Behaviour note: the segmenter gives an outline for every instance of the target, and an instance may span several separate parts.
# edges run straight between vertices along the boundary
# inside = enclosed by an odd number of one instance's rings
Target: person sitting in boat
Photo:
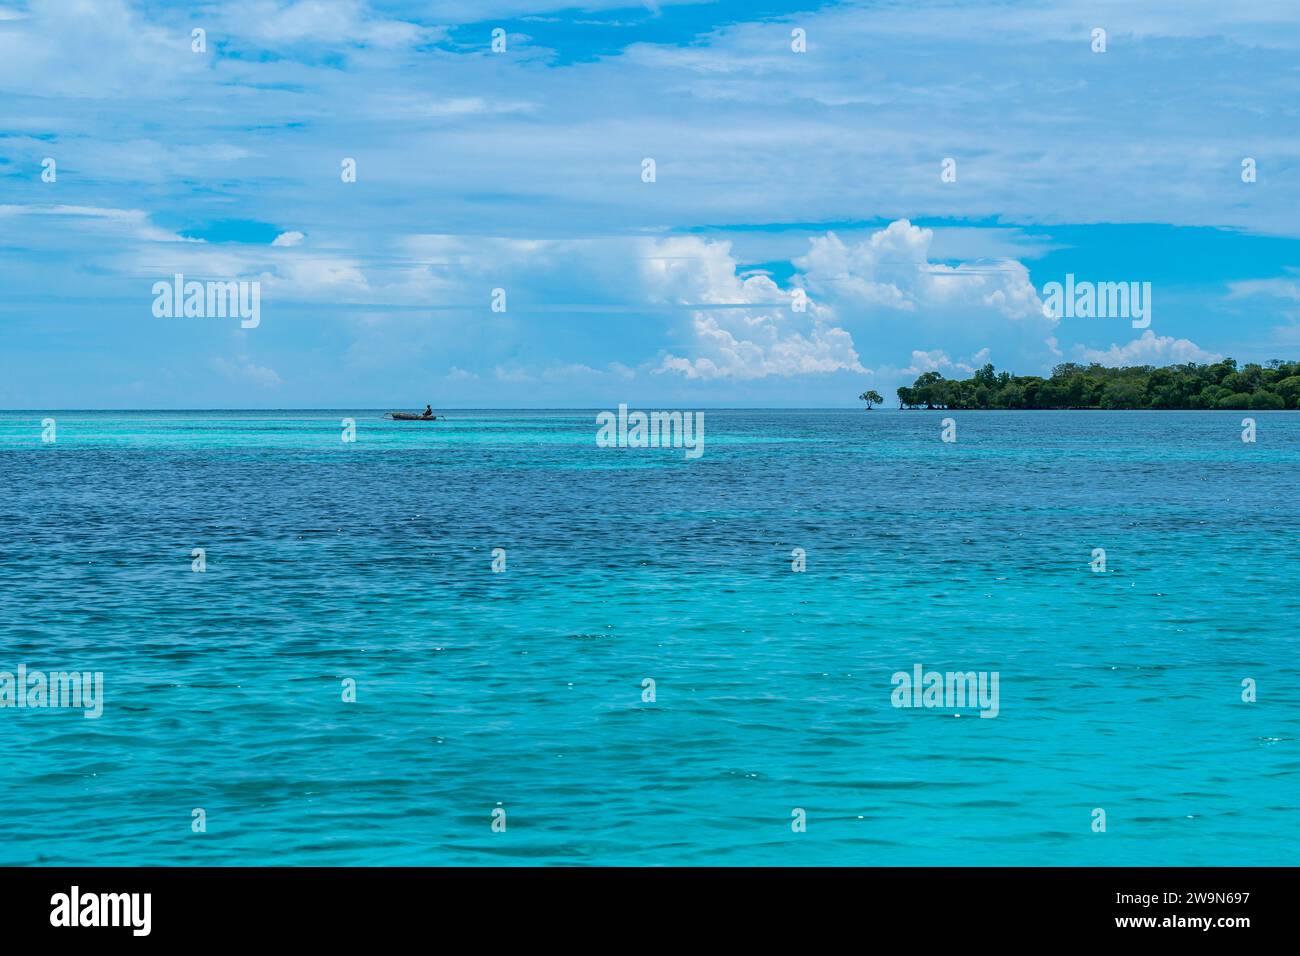
[[[422,416],[428,418],[434,416],[431,409],[431,405],[427,404]]]

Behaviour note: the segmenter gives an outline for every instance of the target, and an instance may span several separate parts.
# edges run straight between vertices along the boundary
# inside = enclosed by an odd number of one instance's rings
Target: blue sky
[[[850,405],[866,387],[888,394],[928,369],[959,376],[985,361],[1021,373],[1043,373],[1060,360],[1152,365],[1231,356],[1241,361],[1300,357],[1300,12],[1292,2],[1089,2],[645,3],[593,0],[580,8],[531,0],[367,4],[358,0],[253,0],[208,4],[0,1],[0,408],[338,407]],[[251,330],[228,318],[155,318],[151,285],[180,272],[190,279],[259,281],[262,324]],[[1070,273],[1083,281],[1152,283],[1152,326],[1139,332],[1125,319],[1044,317],[1043,286]],[[506,289],[506,312],[490,310],[492,289]],[[339,176],[345,157],[357,160],[356,183]],[[206,52],[191,51],[192,29],[206,30]],[[941,181],[943,159],[956,159],[956,182]],[[790,49],[793,29],[806,31],[806,53]],[[1257,181],[1241,181],[1245,157],[1256,160]],[[489,49],[495,28],[506,31],[506,52]],[[1106,29],[1106,52],[1092,52],[1095,27]],[[644,158],[655,159],[656,181],[642,182]],[[42,180],[44,159],[55,159],[56,180]]]

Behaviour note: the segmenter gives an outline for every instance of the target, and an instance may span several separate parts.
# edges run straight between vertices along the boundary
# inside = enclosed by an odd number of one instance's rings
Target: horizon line
[[[1275,413],[1300,412],[1300,408],[1296,409],[1194,408],[1103,408],[1086,406],[1054,408],[1001,408],[895,407],[889,403],[867,408],[861,405],[829,406],[717,406],[701,405],[689,406],[655,405],[636,406],[621,402],[633,410],[700,412],[705,411],[773,411],[808,412],[815,411],[840,412],[876,411],[891,412],[998,413],[1015,412],[1095,412],[1154,413],[1183,412],[1235,414],[1245,411]],[[89,408],[0,408],[0,414],[110,413],[255,412],[372,412],[389,415],[394,409],[382,407],[339,406],[303,406],[299,407],[231,407],[139,408],[117,407]],[[449,407],[450,412],[607,412],[610,408],[598,406],[552,406],[540,407],[471,406]]]

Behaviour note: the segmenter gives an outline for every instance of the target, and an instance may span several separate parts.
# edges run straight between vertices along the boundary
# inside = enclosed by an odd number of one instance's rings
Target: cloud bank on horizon
[[[0,283],[0,407],[585,406],[849,405],[867,387],[889,395],[925,370],[963,376],[985,362],[1026,375],[1065,361],[1160,365],[1232,356],[1243,362],[1300,356],[1300,149],[1296,136],[1300,11],[1286,3],[947,2],[734,3],[506,0],[366,4],[363,0],[235,0],[192,7],[121,0],[0,0]],[[258,283],[262,316],[254,328],[227,317],[158,317],[150,288],[177,275],[203,283]],[[1060,315],[1045,307],[1046,284],[1151,284],[1149,327],[1103,309]]]

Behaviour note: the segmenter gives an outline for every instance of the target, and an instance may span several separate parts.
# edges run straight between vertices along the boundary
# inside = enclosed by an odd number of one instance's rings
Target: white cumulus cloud
[[[1216,362],[1223,357],[1219,354],[1204,350],[1188,339],[1169,336],[1157,336],[1150,330],[1145,330],[1141,336],[1124,345],[1112,344],[1109,349],[1099,350],[1076,347],[1076,354],[1081,361],[1097,363],[1108,366],[1135,366],[1148,365],[1159,366],[1192,362],[1203,363]]]

